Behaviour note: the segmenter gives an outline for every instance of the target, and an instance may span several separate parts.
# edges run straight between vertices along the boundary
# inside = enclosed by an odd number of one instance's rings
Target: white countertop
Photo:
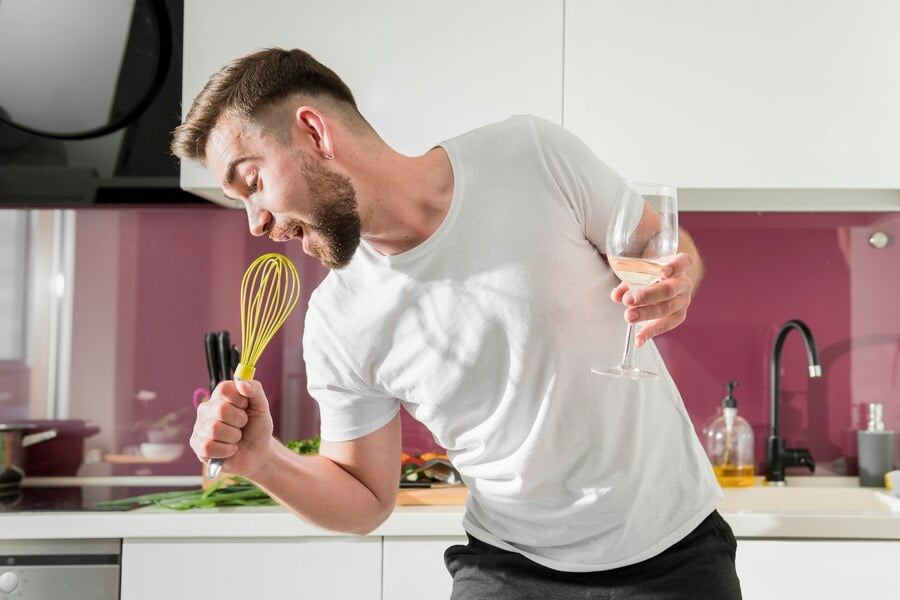
[[[858,488],[856,478],[842,477],[788,477],[788,485],[781,488],[762,486],[727,489],[719,510],[738,538],[800,538],[900,540],[900,499],[879,488]],[[194,509],[182,512],[150,507],[124,512],[0,512],[0,537],[7,539],[146,538],[251,538],[328,537],[344,535],[324,530],[303,521],[282,507],[242,507],[211,509]],[[464,506],[401,506],[370,536],[429,536],[444,537],[465,535],[461,524]]]

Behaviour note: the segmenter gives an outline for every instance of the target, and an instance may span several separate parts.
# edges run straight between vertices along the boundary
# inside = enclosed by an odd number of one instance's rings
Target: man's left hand
[[[612,301],[623,303],[626,307],[624,318],[629,323],[642,323],[635,340],[638,349],[655,336],[675,328],[685,320],[688,307],[691,302],[694,283],[690,275],[695,260],[689,253],[677,253],[670,261],[664,264],[661,271],[661,280],[653,285],[640,289],[632,290],[623,282],[611,292]]]

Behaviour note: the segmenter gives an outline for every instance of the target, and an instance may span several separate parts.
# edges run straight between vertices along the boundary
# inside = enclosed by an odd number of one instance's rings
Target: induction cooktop
[[[187,489],[183,487],[166,487],[85,485],[87,486],[18,486],[4,489],[0,486],[0,514],[12,512],[47,511],[126,511],[139,507],[137,503],[112,506],[96,506],[100,502],[153,493]]]

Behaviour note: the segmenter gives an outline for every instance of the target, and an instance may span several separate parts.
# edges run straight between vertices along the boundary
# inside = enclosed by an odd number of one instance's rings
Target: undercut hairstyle
[[[209,134],[222,116],[227,113],[236,115],[249,124],[257,123],[265,110],[294,95],[302,95],[321,100],[338,109],[350,124],[372,129],[359,112],[350,89],[337,74],[303,50],[295,49],[268,48],[251,53],[230,62],[212,76],[194,100],[182,124],[174,130],[171,145],[171,152],[180,158],[206,162],[205,149]]]

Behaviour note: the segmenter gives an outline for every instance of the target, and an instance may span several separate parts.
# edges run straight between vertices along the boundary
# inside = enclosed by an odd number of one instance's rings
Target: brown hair
[[[212,76],[194,100],[182,124],[174,130],[171,146],[172,153],[180,158],[204,161],[207,138],[221,116],[230,111],[250,123],[264,109],[293,94],[300,94],[329,99],[346,109],[342,111],[365,123],[356,106],[355,100],[349,88],[336,73],[319,62],[308,53],[299,49],[267,48],[241,57],[226,65]]]

